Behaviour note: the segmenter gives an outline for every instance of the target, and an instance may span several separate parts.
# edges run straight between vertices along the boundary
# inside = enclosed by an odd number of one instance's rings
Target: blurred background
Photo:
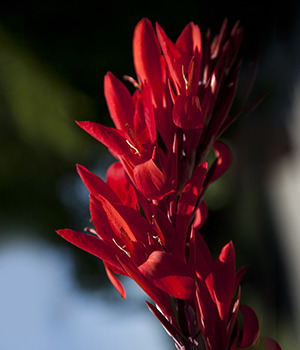
[[[144,304],[145,296],[130,281],[124,280],[128,298],[124,302],[107,281],[101,261],[68,244],[55,233],[56,229],[68,227],[79,231],[89,224],[88,194],[77,175],[74,164],[80,163],[104,178],[106,169],[113,161],[106,149],[76,125],[74,120],[92,120],[111,126],[103,92],[103,76],[110,70],[120,79],[125,74],[135,77],[132,58],[132,37],[135,26],[142,17],[148,17],[154,25],[157,20],[174,42],[189,21],[199,24],[204,37],[209,26],[216,35],[224,18],[228,18],[231,27],[239,19],[245,30],[243,53],[245,66],[259,56],[258,72],[252,95],[253,100],[263,93],[267,94],[263,103],[252,113],[241,117],[223,137],[232,149],[234,160],[231,170],[208,191],[206,199],[211,213],[202,231],[216,257],[223,245],[232,239],[236,248],[237,266],[250,264],[242,284],[242,302],[251,305],[258,314],[263,335],[275,337],[285,350],[298,349],[300,329],[300,218],[299,214],[300,182],[300,97],[299,2],[290,0],[270,3],[264,0],[247,2],[187,1],[153,1],[143,5],[134,2],[68,1],[11,1],[1,6],[0,17],[0,269],[0,350],[107,349],[173,349],[174,345]]]

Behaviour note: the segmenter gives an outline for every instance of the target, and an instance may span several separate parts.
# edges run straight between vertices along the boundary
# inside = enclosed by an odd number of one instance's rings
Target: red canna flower
[[[199,27],[192,23],[187,26],[175,43],[170,40],[160,26],[156,26],[157,36],[149,20],[144,19],[136,26],[133,42],[134,63],[138,80],[127,77],[137,89],[132,96],[125,85],[111,73],[106,74],[104,81],[105,97],[115,128],[107,127],[94,122],[78,122],[79,126],[105,145],[118,160],[108,169],[106,182],[79,164],[76,169],[90,193],[90,212],[93,226],[82,232],[65,229],[57,231],[63,238],[82,249],[100,258],[103,262],[109,279],[122,297],[126,297],[124,288],[116,275],[129,276],[147,293],[154,303],[146,304],[174,339],[177,349],[230,350],[249,347],[256,341],[259,330],[258,320],[253,310],[247,306],[240,305],[240,283],[245,267],[235,271],[235,250],[231,241],[224,246],[218,258],[214,262],[208,247],[199,232],[209,213],[203,198],[208,185],[224,174],[231,164],[231,154],[227,146],[217,139],[237,115],[229,114],[235,94],[240,64],[236,59],[241,42],[242,30],[237,23],[227,37],[227,20],[223,25],[219,34],[212,40],[209,31],[203,46]],[[205,159],[213,148],[216,160],[209,167]],[[242,323],[238,316],[239,311],[243,319]]]
[[[225,20],[219,34],[212,40],[210,31],[208,31],[205,42],[203,46],[199,27],[193,23],[188,24],[174,45],[158,24],[157,26],[157,38],[149,20],[144,19],[137,25],[134,36],[133,47],[135,67],[139,81],[141,85],[150,82],[155,110],[158,131],[166,145],[167,149],[171,149],[174,133],[185,135],[184,140],[180,140],[181,147],[185,154],[185,158],[189,159],[191,167],[204,160],[213,144],[236,116],[229,113],[235,95],[240,64],[236,59],[241,43],[243,32],[238,22],[227,37],[227,21]],[[164,55],[160,55],[159,42]]]

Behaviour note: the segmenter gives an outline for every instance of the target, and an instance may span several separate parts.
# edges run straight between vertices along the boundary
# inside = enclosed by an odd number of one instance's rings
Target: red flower
[[[212,40],[209,31],[203,46],[199,27],[191,23],[186,27],[176,42],[171,42],[161,27],[157,25],[157,38],[149,20],[143,19],[136,27],[133,43],[134,64],[139,82],[127,77],[137,89],[132,96],[123,83],[110,73],[105,76],[104,85],[105,97],[115,128],[106,127],[94,122],[77,122],[81,127],[106,146],[118,161],[107,170],[107,183],[83,167],[78,165],[77,170],[90,193],[90,210],[93,227],[87,228],[85,233],[65,229],[57,231],[61,236],[78,247],[102,259],[109,279],[124,299],[125,290],[116,275],[131,277],[149,296],[155,304],[146,303],[174,339],[178,349],[226,350],[251,346],[257,338],[259,329],[257,318],[253,310],[247,306],[240,306],[240,282],[245,268],[235,271],[235,252],[232,242],[224,246],[215,263],[207,246],[199,232],[207,217],[207,208],[203,196],[209,184],[224,174],[231,164],[231,154],[227,146],[217,139],[236,116],[229,114],[235,93],[239,69],[239,64],[236,60],[243,32],[236,23],[228,37],[226,20],[219,34]],[[209,168],[205,160],[211,149],[215,151],[215,160]],[[237,316],[240,309],[243,319],[243,330]]]
[[[89,234],[66,229],[57,231],[61,236],[77,246],[102,259],[105,265],[108,276],[121,295],[125,298],[125,292],[121,284],[117,279],[114,274],[130,276],[137,282],[168,317],[172,318],[172,311],[169,296],[182,299],[189,299],[193,296],[195,288],[193,274],[184,260],[178,258],[174,252],[179,249],[171,244],[169,248],[167,244],[176,235],[170,223],[168,227],[168,235],[164,236],[158,224],[168,221],[166,216],[151,204],[145,208],[150,216],[150,221],[137,210],[137,196],[130,182],[124,175],[124,170],[118,163],[113,165],[107,175],[114,174],[114,180],[109,175],[106,183],[83,167],[78,165],[78,171],[80,175],[90,192],[90,209],[94,228],[87,229]],[[120,181],[116,187],[110,187],[110,183],[115,184],[115,177]],[[124,197],[124,189],[128,189],[128,193]]]
[[[207,34],[206,41],[202,44],[200,29],[197,25],[191,23],[185,28],[175,44],[169,39],[161,27],[157,24],[158,41],[149,19],[143,19],[137,26],[135,31],[133,45],[135,67],[140,84],[150,83],[155,110],[158,131],[169,150],[172,145],[174,132],[179,128],[185,134],[186,138],[182,144],[187,158],[197,155],[196,164],[204,160],[213,143],[228,126],[236,116],[230,116],[229,112],[235,95],[240,65],[236,59],[241,43],[243,32],[238,22],[227,37],[227,20],[223,24],[220,33],[212,40],[210,30]],[[158,40],[164,55],[161,58]]]

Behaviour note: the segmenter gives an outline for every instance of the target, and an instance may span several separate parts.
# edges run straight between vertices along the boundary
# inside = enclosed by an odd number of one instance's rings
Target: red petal
[[[189,78],[189,88],[190,94],[194,96],[197,95],[199,85],[198,84],[200,79],[202,59],[202,48],[201,35],[199,27],[193,23],[189,23],[185,28],[178,39],[176,45],[182,52],[184,56],[184,63],[185,73],[187,73],[187,68],[192,66],[192,75],[190,78],[190,68],[188,72]]]
[[[195,290],[194,279],[190,275],[188,268],[188,265],[179,260],[170,254],[160,251],[154,251],[148,258],[146,262],[139,266],[139,271],[156,286],[175,298],[184,299],[190,299],[193,295]]]
[[[92,235],[67,229],[62,229],[57,231],[58,234],[69,242],[93,255],[94,255],[101,259],[105,262],[107,262],[115,268],[118,273],[126,275],[123,270],[116,258],[116,250],[114,249],[102,240]]]
[[[109,148],[110,152],[117,158],[121,155],[125,156],[133,162],[137,159],[131,151],[130,147],[126,141],[125,136],[121,131],[108,127],[102,125],[98,123],[87,121],[77,122],[79,126],[92,136]]]
[[[107,179],[107,183],[110,187],[110,189],[113,189],[113,193],[116,194],[124,205],[129,206],[134,209],[138,209],[138,202],[136,193],[134,188],[129,180],[127,176],[124,168],[120,162],[116,162],[109,167],[106,174]],[[105,194],[103,195],[111,202],[117,203],[112,200]]]
[[[141,192],[146,198],[151,199],[162,199],[166,194],[170,193],[172,189],[167,178],[157,166],[153,160],[154,159],[149,159],[149,160],[136,166],[133,171],[134,181],[135,185],[139,192]]]
[[[219,349],[217,342],[218,342],[217,329],[221,328],[217,328],[219,319],[218,318],[218,312],[215,304],[211,298],[211,296],[204,281],[200,280],[197,280],[196,299],[196,308],[202,331],[204,335],[206,340],[208,340],[210,345],[210,349]]]
[[[204,124],[204,118],[200,104],[198,96],[193,96],[182,94],[176,98],[173,110],[173,121],[176,126],[184,130],[190,129],[203,128]]]
[[[143,85],[147,80],[149,82],[153,92],[155,100],[163,98],[159,94],[161,89],[162,79],[162,75],[160,59],[160,47],[153,28],[151,23],[148,19],[144,18],[137,25],[134,32],[133,43],[133,52],[134,64],[137,75]]]
[[[117,203],[121,201],[119,199],[117,196],[111,188],[100,178],[96,175],[91,172],[84,167],[80,165],[77,165],[77,171],[81,178],[84,183],[91,194],[95,194],[96,193],[101,194],[109,200],[109,201]]]
[[[106,74],[104,81],[104,92],[109,111],[112,119],[117,129],[121,130],[126,131],[126,123],[132,124],[134,112],[135,107],[130,94],[128,90],[122,82],[116,78],[111,72]]]
[[[228,21],[229,20],[225,19],[220,30],[220,32],[214,39],[211,45],[211,58],[214,59],[219,55],[220,49],[225,39],[227,32],[227,25]]]
[[[199,26],[194,24],[193,22],[190,22],[184,29],[179,37],[176,42],[176,46],[180,48],[183,52],[187,53],[187,56],[191,59],[197,50],[200,54],[202,51],[201,35],[200,31]]]
[[[248,267],[249,266],[245,265],[241,267],[236,273],[235,286],[235,291],[239,285],[242,278],[244,274]]]
[[[247,348],[253,345],[255,342],[258,336],[259,332],[259,323],[257,317],[255,313],[250,307],[245,305],[240,305],[240,309],[243,315],[244,325],[242,338],[241,342],[237,348]]]
[[[135,264],[129,259],[125,255],[118,257],[120,264],[127,273],[144,291],[155,303],[160,309],[166,317],[174,314],[171,305],[169,296],[150,282],[139,270]]]
[[[90,202],[90,210],[93,222],[95,226],[97,231],[101,237],[106,238],[110,240],[113,238],[118,237],[123,240],[124,236],[122,235],[123,231],[131,242],[136,242],[137,240],[127,223],[125,219],[121,216],[119,212],[106,198],[99,194],[100,195],[95,196],[91,195]]]
[[[161,240],[163,246],[167,247],[168,251],[173,253],[176,255],[178,252],[178,248],[175,238],[176,234],[175,229],[168,217],[166,213],[161,210],[158,206],[150,203],[148,208],[142,204],[144,210],[149,222],[151,222],[154,229]],[[164,236],[161,238],[162,234]]]
[[[149,83],[145,83],[142,91],[136,105],[137,108],[135,112],[134,119],[134,129],[140,142],[143,143],[147,143],[154,144],[156,140],[156,127],[152,99],[150,87]]]
[[[112,272],[107,265],[107,264],[104,263],[104,266],[108,277],[113,285],[120,294],[122,298],[126,299],[126,293],[122,285],[118,279],[115,276]]]
[[[210,118],[216,102],[217,98],[222,82],[225,72],[226,65],[228,56],[229,46],[228,41],[224,46],[216,64],[213,72],[210,77],[210,81],[207,87],[201,104],[204,116],[205,119]]]
[[[192,216],[194,212],[197,201],[201,192],[202,187],[205,177],[207,169],[207,163],[205,162],[197,166],[192,175],[189,181],[185,187],[179,199],[178,204],[177,210],[176,229],[179,235],[179,246],[183,249],[182,253],[184,257],[185,242],[189,224],[191,223]]]
[[[232,118],[228,116],[230,110],[236,93],[237,84],[239,71],[240,69],[240,65],[237,65],[234,71],[230,75],[230,76],[226,81],[226,86],[223,86],[219,94],[218,98],[218,102],[214,110],[213,118],[211,120],[209,124],[206,132],[210,138],[214,138],[217,139],[224,131],[228,126]]]
[[[196,269],[197,277],[204,281],[206,280],[207,276],[211,274],[213,270],[213,266],[214,264],[212,256],[208,247],[202,236],[199,232],[195,232],[195,236],[196,258]]]
[[[206,220],[208,216],[208,209],[206,204],[204,200],[202,200],[199,207],[196,212],[195,219],[193,225],[196,230],[198,230],[202,227]]]
[[[182,59],[182,55],[180,51],[172,41],[168,38],[166,34],[160,26],[156,23],[156,27],[158,39],[163,52],[170,72],[177,89],[177,93],[184,90],[184,86],[185,86],[182,73],[182,66],[183,64]]]
[[[217,305],[221,319],[226,321],[228,316],[228,312],[231,305],[232,300],[234,292],[235,284],[235,251],[232,242],[230,242],[224,246],[215,264],[215,269],[213,277],[213,286],[217,302]]]

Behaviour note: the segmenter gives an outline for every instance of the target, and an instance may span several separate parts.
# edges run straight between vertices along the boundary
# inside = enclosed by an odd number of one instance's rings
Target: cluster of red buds
[[[107,171],[106,182],[82,166],[78,166],[78,172],[90,193],[90,213],[93,226],[82,232],[65,229],[58,231],[59,235],[75,245],[98,257],[103,261],[108,277],[121,296],[125,299],[125,291],[117,275],[128,276],[136,282],[154,302],[146,304],[174,339],[177,349],[226,350],[248,348],[259,341],[259,324],[256,314],[249,306],[241,305],[241,280],[246,268],[235,269],[235,250],[232,242],[225,244],[215,262],[207,245],[200,232],[209,212],[203,197],[209,185],[225,173],[231,163],[231,151],[218,138],[237,117],[241,111],[231,114],[231,108],[235,96],[241,62],[238,58],[243,32],[238,22],[229,33],[226,19],[218,35],[213,38],[209,30],[203,43],[199,27],[193,23],[187,25],[175,43],[171,41],[157,23],[156,32],[148,19],[142,19],[135,28],[133,43],[133,55],[137,79],[126,77],[136,88],[133,96],[124,84],[110,72],[105,76],[104,91],[109,111],[115,128],[88,121],[78,123],[80,127],[106,146],[117,160]],[[269,337],[261,340],[267,349],[280,349],[279,345]],[[211,150],[214,154],[214,160],[209,167],[207,159]]]

